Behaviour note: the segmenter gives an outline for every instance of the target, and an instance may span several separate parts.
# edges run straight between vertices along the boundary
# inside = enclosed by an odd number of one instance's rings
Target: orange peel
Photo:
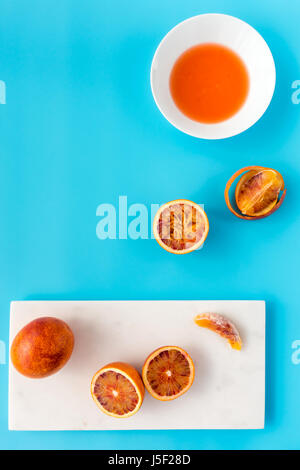
[[[277,170],[270,168],[259,166],[249,166],[241,169],[234,173],[227,183],[225,189],[225,201],[230,211],[239,218],[249,220],[257,220],[269,216],[281,206],[286,194],[283,177]],[[232,206],[229,194],[230,189],[232,185],[239,176],[241,176],[235,188],[235,201],[239,212]],[[280,198],[280,192],[282,193]]]
[[[224,316],[219,314],[213,313],[203,313],[198,315],[194,319],[194,321],[198,326],[206,328],[217,333],[222,337],[226,339],[232,348],[237,350],[241,350],[242,346],[242,341],[239,333],[237,329],[233,323]]]

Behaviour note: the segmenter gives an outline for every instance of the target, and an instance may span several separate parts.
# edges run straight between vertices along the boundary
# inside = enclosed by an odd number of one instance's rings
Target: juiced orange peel
[[[213,313],[204,313],[197,315],[194,319],[195,323],[199,326],[209,329],[215,332],[227,340],[232,348],[237,350],[241,350],[242,346],[242,341],[238,331],[234,324],[230,321],[224,316],[219,314]]]
[[[225,200],[228,207],[233,214],[240,218],[248,220],[257,220],[269,216],[281,206],[286,194],[283,177],[279,172],[273,169],[260,166],[248,166],[237,171],[228,181],[225,188]],[[236,186],[235,193],[235,199],[237,207],[240,212],[234,209],[230,201],[229,192],[232,185],[240,175],[242,175]]]
[[[186,254],[198,249],[204,242],[207,236],[209,229],[209,224],[207,216],[202,207],[192,201],[184,199],[177,199],[163,204],[158,210],[154,218],[153,225],[153,233],[156,240],[162,248],[171,253],[178,254]]]

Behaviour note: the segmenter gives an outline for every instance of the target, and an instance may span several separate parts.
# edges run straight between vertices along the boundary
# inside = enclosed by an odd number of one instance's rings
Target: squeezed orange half
[[[207,216],[203,209],[197,204],[191,201],[183,199],[178,199],[167,203],[160,207],[154,218],[153,227],[153,232],[155,238],[162,248],[169,252],[177,254],[185,254],[193,251],[200,247],[204,242],[207,236],[209,229],[209,224]]]

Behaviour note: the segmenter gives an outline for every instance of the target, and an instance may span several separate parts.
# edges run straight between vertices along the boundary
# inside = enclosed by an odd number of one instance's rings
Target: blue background
[[[0,105],[0,209],[1,219],[0,242],[0,339],[8,343],[10,300],[72,299],[265,299],[267,303],[267,358],[266,425],[264,430],[232,431],[58,432],[8,432],[8,365],[0,365],[0,447],[12,449],[136,448],[179,449],[252,449],[299,448],[299,401],[300,367],[291,362],[292,342],[300,337],[299,312],[299,236],[300,230],[299,151],[300,107],[291,103],[292,82],[300,78],[299,17],[299,0],[222,0],[153,0],[149,2],[117,0],[55,0],[3,0],[1,4],[0,27],[0,79],[7,83],[7,105]],[[207,12],[220,12],[238,16],[253,25],[266,39],[274,56],[277,69],[277,83],[274,98],[267,112],[255,126],[239,136],[222,141],[202,141],[179,132],[166,121],[155,106],[149,84],[150,64],[157,45],[170,28],[188,17]],[[102,203],[117,204],[119,195],[128,195],[128,203],[157,203],[183,197],[205,204],[211,227],[205,246],[200,252],[181,257],[168,254],[153,240],[99,240],[96,236],[96,207]],[[281,209],[269,218],[253,222],[240,220],[232,215],[225,206],[223,194],[225,182],[237,169],[252,164],[275,167],[283,174],[287,188],[287,197]]]

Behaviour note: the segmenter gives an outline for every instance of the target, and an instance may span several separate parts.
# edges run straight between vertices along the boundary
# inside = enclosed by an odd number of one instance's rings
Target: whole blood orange
[[[209,329],[217,333],[221,336],[227,339],[232,348],[235,349],[240,350],[242,346],[242,341],[238,331],[234,324],[222,315],[214,313],[204,313],[197,315],[194,319],[195,323],[199,326]]]
[[[94,400],[98,407],[107,415],[120,418],[129,417],[135,414],[141,406],[144,396],[144,386],[141,378],[137,370],[129,364],[121,362],[114,362],[102,367],[93,377],[91,385],[91,393]]]
[[[164,346],[156,350],[149,355],[144,364],[142,374],[145,386],[149,393],[155,398],[162,401],[167,401],[175,399],[185,393],[191,386],[193,382],[195,373],[193,361],[186,351],[179,347],[175,346]]]
[[[153,232],[155,238],[162,248],[169,252],[177,254],[185,254],[195,250],[203,244],[207,236],[209,229],[209,223],[205,212],[199,205],[191,201],[183,199],[179,199],[166,203],[160,207],[154,218],[153,227]]]
[[[51,317],[42,317],[34,320],[28,324],[18,333],[13,341],[11,348],[11,359],[14,366],[21,374],[31,378],[43,378],[53,374],[62,368],[69,359],[72,353],[74,344],[74,336],[69,326],[63,321],[57,318]]]

